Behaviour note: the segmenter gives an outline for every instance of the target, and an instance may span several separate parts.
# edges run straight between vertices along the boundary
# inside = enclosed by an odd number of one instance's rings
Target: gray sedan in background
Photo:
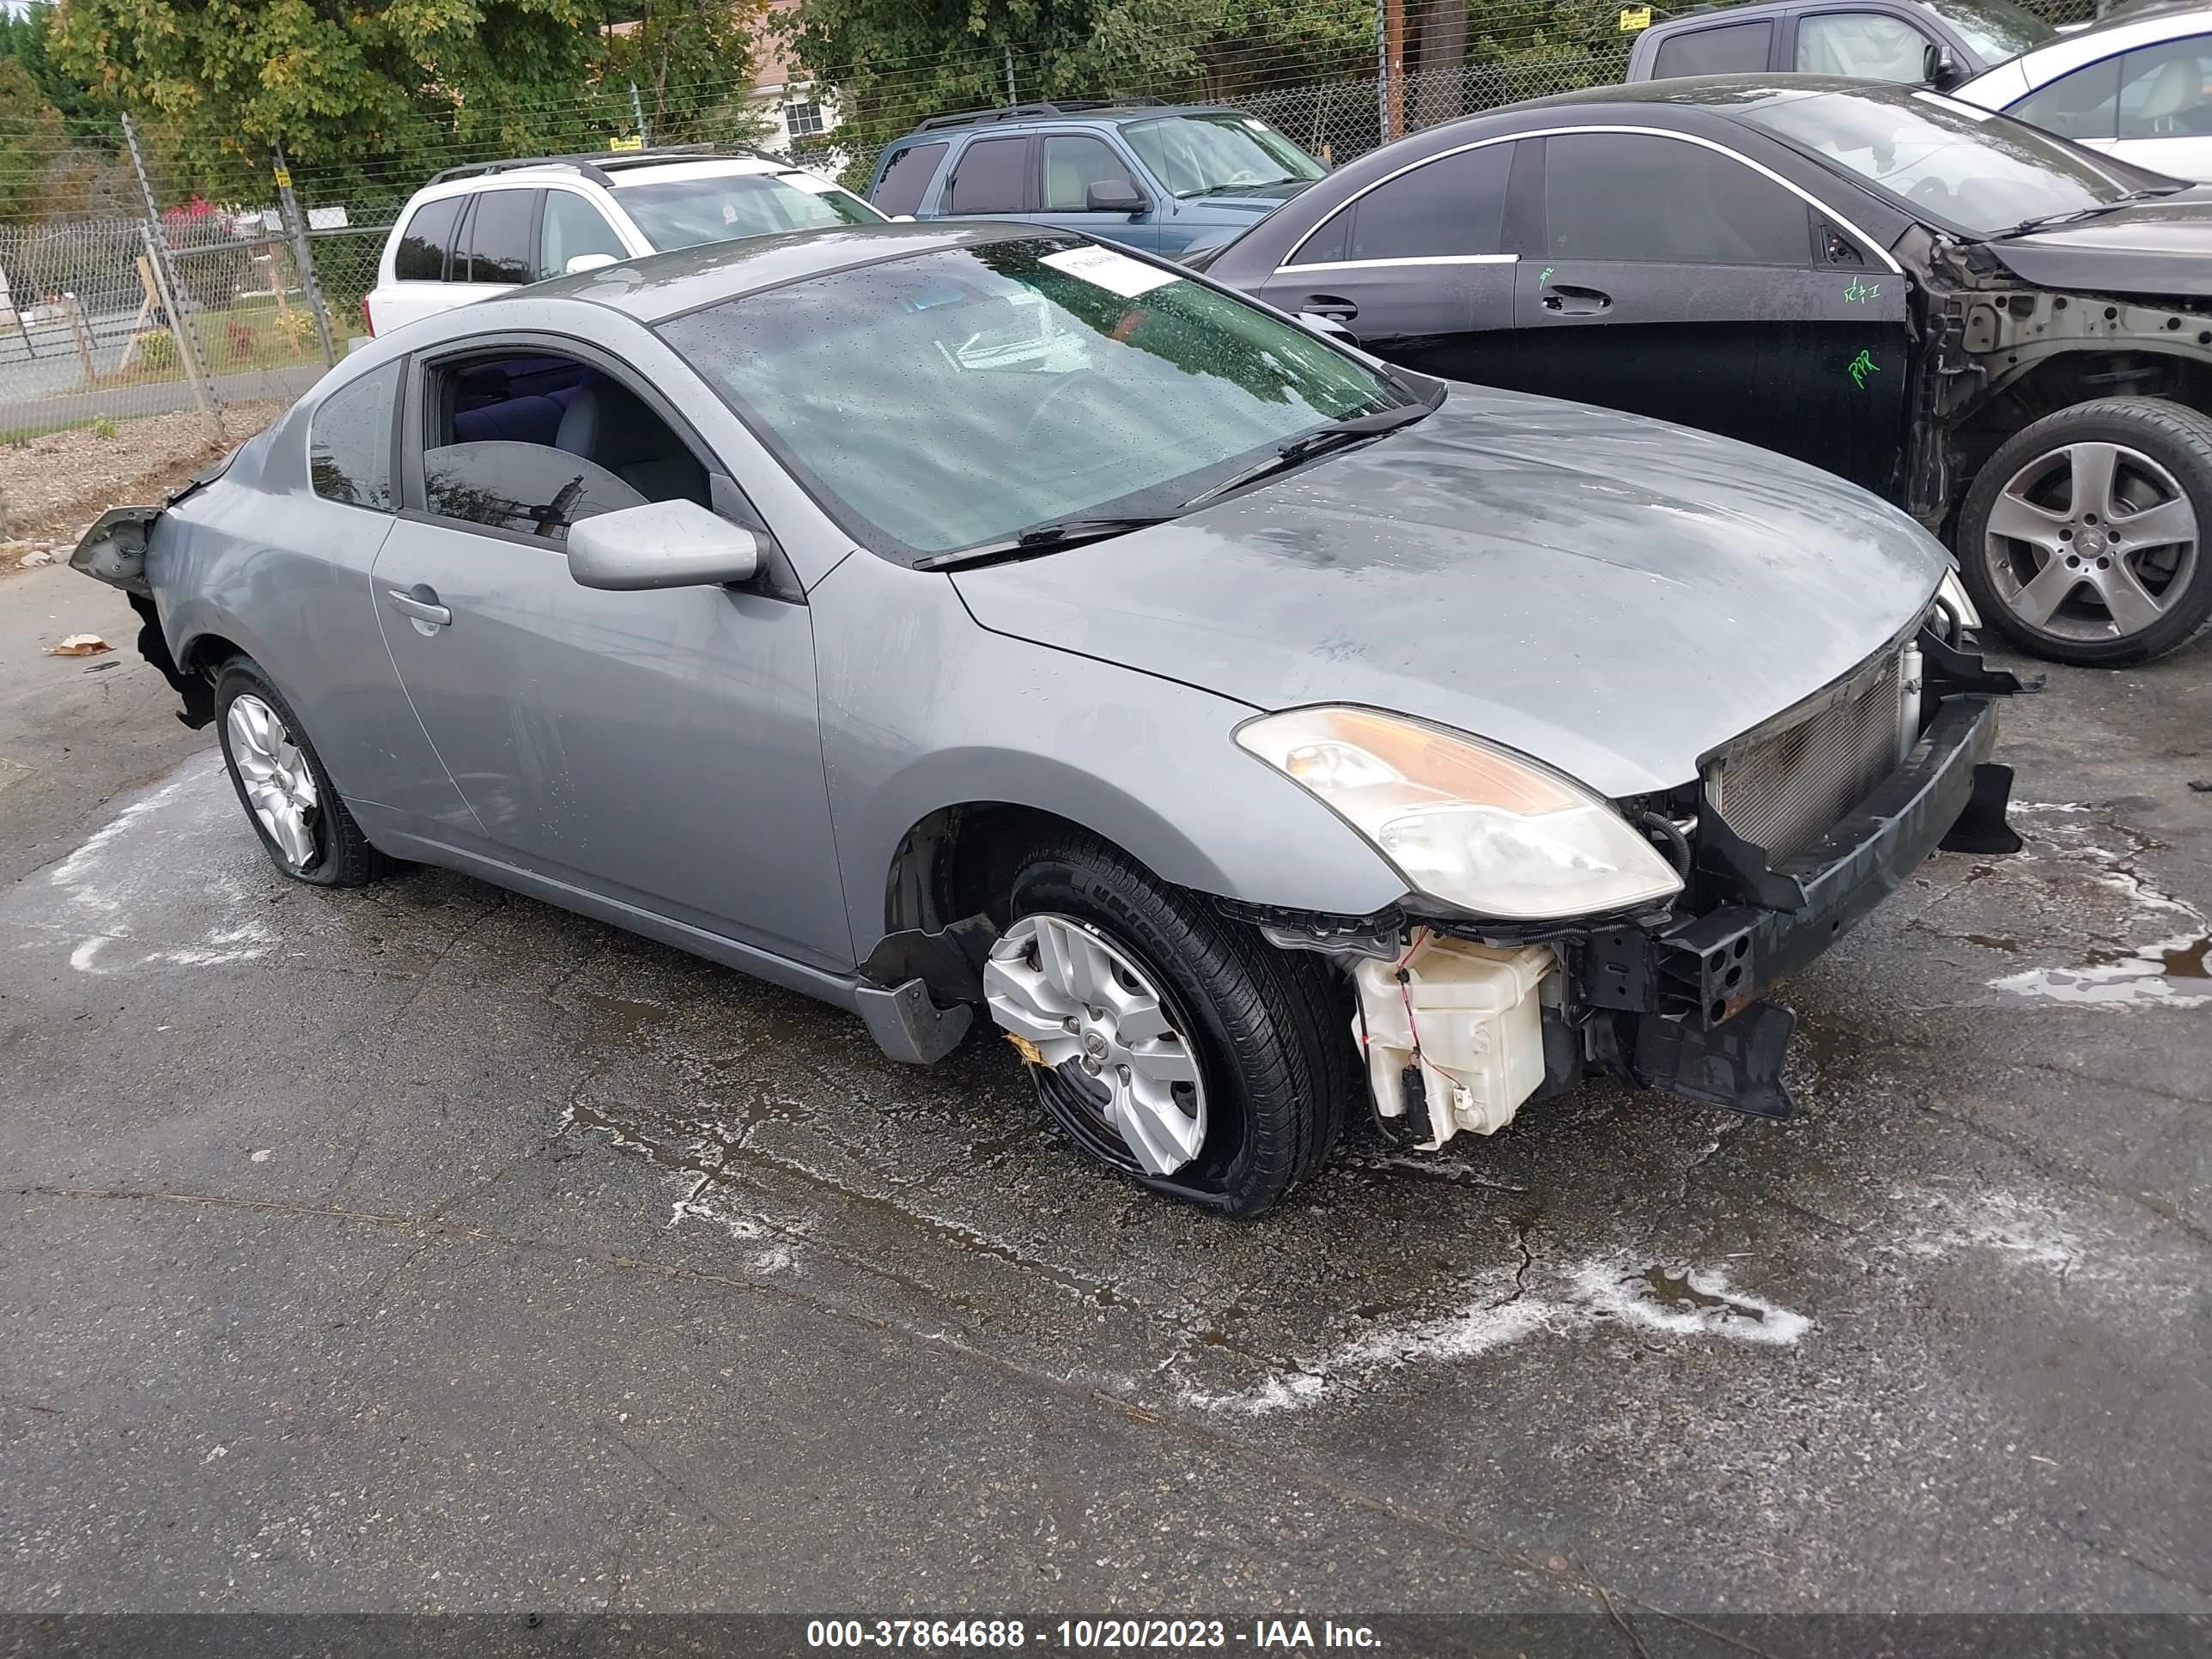
[[[2008,677],[1981,666],[1944,550],[1902,514],[1826,474],[1707,434],[1389,368],[1189,272],[1036,226],[969,224],[828,230],[652,258],[526,289],[401,329],[349,359],[289,414],[165,507],[111,512],[79,546],[77,567],[130,591],[191,723],[214,723],[248,818],[285,876],[341,888],[414,860],[457,868],[852,1009],[893,1057],[932,1061],[983,1024],[1000,1027],[1074,1144],[1148,1186],[1237,1217],[1267,1211],[1327,1155],[1351,1113],[1408,1148],[1501,1128],[1525,1101],[1600,1074],[1776,1116],[1790,1015],[1759,999],[1872,907],[1945,837],[2003,851],[2007,771],[1988,763]]]

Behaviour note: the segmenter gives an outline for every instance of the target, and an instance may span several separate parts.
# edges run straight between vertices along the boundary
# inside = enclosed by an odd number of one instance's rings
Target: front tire
[[[337,793],[289,705],[253,660],[240,654],[226,662],[217,674],[215,697],[216,723],[228,772],[242,805],[272,862],[283,875],[307,884],[329,888],[360,887],[390,872],[392,863],[372,846]]]
[[[1961,574],[1984,623],[2029,653],[2054,660],[2085,665],[2122,666],[2147,662],[2181,647],[2212,625],[2212,418],[2163,399],[2123,398],[2081,404],[2035,422],[2002,445],[1980,469],[1961,508],[1957,545]]]
[[[1093,837],[1073,836],[1030,854],[1012,879],[1008,925],[986,969],[985,986],[991,1017],[1018,1041],[1042,1104],[1080,1151],[1154,1190],[1240,1219],[1273,1209],[1326,1158],[1341,1129],[1349,1095],[1349,1006],[1325,963],[1276,950],[1194,895],[1161,883]]]

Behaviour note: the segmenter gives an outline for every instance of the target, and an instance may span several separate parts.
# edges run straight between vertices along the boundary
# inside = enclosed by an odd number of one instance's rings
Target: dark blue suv
[[[980,110],[934,117],[885,149],[867,190],[868,198],[884,213],[922,219],[978,218],[1020,221],[1069,228],[1174,258],[1225,243],[1324,174],[1323,167],[1263,120],[1227,107],[1060,101]]]

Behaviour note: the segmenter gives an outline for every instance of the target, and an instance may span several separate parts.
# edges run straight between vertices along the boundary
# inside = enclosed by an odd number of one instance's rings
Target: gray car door
[[[1320,224],[1261,286],[1261,297],[1284,311],[1323,315],[1343,324],[1367,350],[1421,372],[1480,382],[1490,379],[1491,345],[1512,323],[1516,254],[1504,246],[1504,216],[1514,156],[1522,147],[1509,140],[1492,140],[1414,163],[1365,190]]]
[[[1878,491],[1893,488],[1903,439],[1907,340],[1905,282],[1887,254],[1775,176],[1715,143],[1661,131],[1554,133],[1542,141],[1539,246],[1517,267],[1515,345],[1504,380],[1519,388],[1676,421],[1802,458]]]
[[[463,411],[454,389],[465,373],[496,386],[477,358],[425,363],[416,376],[402,458],[404,512],[375,563],[373,583],[386,641],[422,726],[481,825],[485,851],[524,870],[820,968],[850,966],[820,749],[811,614],[800,599],[712,586],[629,593],[590,590],[571,580],[562,548],[568,522],[592,514],[684,495],[741,518],[729,480],[714,486],[711,458],[643,382],[611,374],[612,360],[577,349],[575,386],[549,428],[533,396]],[[562,358],[539,342],[513,356],[531,365],[533,388],[560,380]]]

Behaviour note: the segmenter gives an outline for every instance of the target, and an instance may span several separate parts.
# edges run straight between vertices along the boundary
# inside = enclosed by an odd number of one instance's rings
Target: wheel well
[[[901,841],[887,878],[884,922],[887,933],[915,928],[935,931],[965,916],[983,913],[1002,929],[1009,922],[1005,901],[1019,862],[1034,848],[1073,834],[1107,841],[1079,823],[1039,809],[1001,802],[969,802],[938,809],[915,824]]]
[[[185,673],[210,678],[222,665],[234,656],[246,654],[239,646],[221,635],[210,633],[198,635],[185,647],[179,666]]]
[[[2098,398],[2137,397],[2166,398],[2203,412],[2212,412],[2212,366],[2174,355],[2146,351],[2067,351],[2047,357],[2004,383],[1954,427],[1949,441],[1954,483],[1946,515],[1947,529],[1984,464],[2008,440],[2038,419],[2075,404]]]

